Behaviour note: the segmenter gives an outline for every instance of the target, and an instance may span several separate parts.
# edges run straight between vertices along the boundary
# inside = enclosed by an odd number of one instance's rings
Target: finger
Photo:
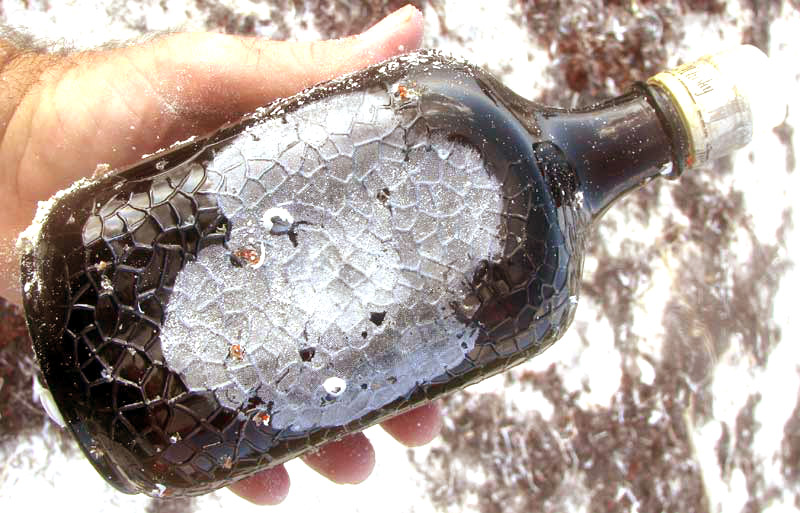
[[[335,483],[344,484],[355,484],[364,481],[372,471],[375,463],[375,455],[373,446],[363,433],[356,433],[336,442],[328,443],[315,452],[302,457],[306,464]]]
[[[114,50],[76,54],[65,69],[53,70],[43,86],[24,100],[13,123],[23,137],[14,148],[12,159],[19,163],[20,197],[31,201],[43,199],[94,170],[98,163],[107,163],[113,169],[133,162],[141,156],[169,146],[172,142],[207,132],[277,98],[295,93],[303,88],[417,47],[422,36],[422,16],[415,8],[409,6],[393,13],[363,34],[337,40],[313,42],[277,42],[258,38],[206,33],[173,34],[142,44]]]
[[[408,6],[391,14],[362,34],[337,40],[287,43],[249,37],[235,37],[217,34],[181,34],[156,41],[152,47],[145,46],[138,49],[134,58],[150,61],[153,65],[151,69],[163,71],[156,78],[158,90],[173,97],[179,106],[206,115],[211,111],[228,111],[234,107],[245,113],[277,97],[288,96],[304,88],[417,48],[421,41],[422,29],[422,15],[412,6]],[[173,86],[181,86],[180,94],[176,95]]]
[[[397,440],[407,446],[412,447],[427,444],[437,436],[441,430],[442,420],[440,409],[437,403],[429,403],[383,422],[381,427]]]
[[[257,505],[276,505],[283,501],[288,494],[290,485],[290,481],[289,476],[283,465],[260,472],[250,477],[237,482],[229,486],[230,490],[241,497]]]

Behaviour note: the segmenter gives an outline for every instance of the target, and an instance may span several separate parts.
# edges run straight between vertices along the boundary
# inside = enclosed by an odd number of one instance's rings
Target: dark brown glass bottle
[[[585,241],[593,222],[620,196],[659,176],[677,177],[689,164],[715,155],[702,152],[685,104],[663,77],[603,104],[573,111],[544,108],[518,97],[481,70],[431,51],[397,58],[267,106],[243,120],[97,180],[78,183],[41,209],[23,244],[22,283],[28,325],[47,386],[63,420],[100,473],[121,491],[159,496],[197,495],[220,487],[520,363],[553,344],[568,327],[576,310]],[[749,131],[748,105],[731,113]],[[690,86],[699,82],[680,70],[669,76]],[[707,130],[707,142],[727,139]]]

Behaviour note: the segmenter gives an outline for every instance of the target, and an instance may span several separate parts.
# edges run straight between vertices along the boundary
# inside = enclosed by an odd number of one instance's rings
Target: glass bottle
[[[41,207],[34,224],[21,238],[22,285],[28,326],[51,400],[47,406],[72,431],[86,455],[111,484],[125,492],[169,497],[208,492],[499,372],[540,353],[563,335],[576,310],[585,242],[594,223],[618,198],[658,177],[676,178],[681,172],[748,144],[756,115],[763,115],[757,88],[731,69],[766,70],[766,57],[753,47],[744,47],[657,75],[617,98],[589,108],[570,111],[543,107],[517,96],[482,70],[428,50],[400,57],[272,103],[237,123],[189,141],[99,179],[80,181]]]

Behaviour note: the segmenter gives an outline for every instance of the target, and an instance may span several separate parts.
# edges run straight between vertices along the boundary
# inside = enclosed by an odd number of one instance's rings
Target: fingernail
[[[392,33],[410,21],[418,11],[413,5],[408,4],[387,16],[366,31],[361,34],[361,37],[372,39],[380,39],[384,38],[386,34]]]

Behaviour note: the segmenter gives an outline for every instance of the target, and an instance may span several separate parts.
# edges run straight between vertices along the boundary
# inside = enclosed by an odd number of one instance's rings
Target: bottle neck
[[[571,111],[547,110],[538,113],[537,123],[542,139],[551,141],[559,147],[574,171],[578,182],[577,187],[582,192],[584,204],[594,219],[598,218],[618,199],[658,176],[673,178],[681,174],[685,160],[686,139],[677,116],[669,101],[657,88],[637,84],[629,93],[591,108]]]

